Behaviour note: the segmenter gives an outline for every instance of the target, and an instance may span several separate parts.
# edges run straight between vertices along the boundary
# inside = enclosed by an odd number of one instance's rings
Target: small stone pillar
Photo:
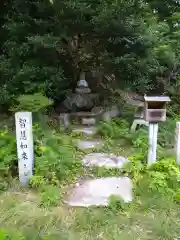
[[[60,125],[60,126],[62,130],[65,130],[69,129],[71,124],[70,123],[70,117],[68,113],[61,113],[59,117]]]

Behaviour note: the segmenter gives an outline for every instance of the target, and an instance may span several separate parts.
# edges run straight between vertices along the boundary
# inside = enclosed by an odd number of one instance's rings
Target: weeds
[[[16,146],[15,136],[10,131],[6,130],[1,130],[0,133],[0,191],[5,190],[8,188],[8,185],[12,179],[12,177],[16,176],[17,172],[17,165]]]
[[[113,195],[109,198],[109,201],[108,210],[112,211],[114,213],[125,211],[128,209],[129,204],[124,202],[119,196]]]
[[[0,239],[3,240],[25,240],[25,238],[22,233],[15,231],[11,231],[4,229],[0,229]]]
[[[81,171],[82,167],[80,162],[78,159],[78,153],[72,141],[71,137],[65,134],[60,135],[53,131],[43,131],[37,123],[33,128],[34,134],[35,163],[34,170],[34,175],[30,182],[31,187],[37,189],[47,185],[60,186],[72,182]],[[0,155],[0,190],[6,190],[8,186],[8,182],[10,182],[13,177],[18,177],[18,170],[17,165],[18,165],[16,149],[16,144],[15,137],[12,132],[3,129],[0,133],[1,136],[0,141],[0,148],[1,146]]]
[[[120,175],[120,170],[116,168],[112,168],[98,167],[93,167],[90,171],[90,175],[92,175],[98,178],[107,177],[114,176],[119,177]]]
[[[88,240],[97,239],[145,239],[154,239],[161,240],[176,239],[178,236],[177,218],[178,220],[177,205],[180,201],[179,181],[180,179],[180,170],[179,166],[172,157],[168,157],[164,153],[157,163],[147,167],[146,159],[147,149],[147,138],[148,134],[146,129],[140,129],[134,134],[130,134],[129,129],[129,124],[124,120],[120,120],[109,123],[101,123],[99,132],[102,134],[105,140],[104,151],[108,151],[115,152],[117,147],[116,142],[123,139],[125,145],[126,144],[129,162],[122,170],[117,169],[93,168],[88,171],[95,177],[119,176],[124,175],[129,177],[133,180],[134,200],[130,203],[126,204],[118,196],[110,196],[108,208],[68,209],[62,206],[62,199],[64,196],[65,187],[74,181],[78,175],[82,176],[84,172],[78,157],[83,153],[78,152],[74,144],[77,136],[69,136],[63,132],[59,133],[51,129],[47,132],[38,125],[33,126],[35,147],[35,173],[30,182],[30,187],[25,195],[21,190],[16,194],[9,191],[1,194],[0,224],[3,229],[0,230],[0,239],[10,239],[14,240],[18,239],[27,240],[33,239],[37,240],[62,239],[66,240],[71,239],[75,240],[78,239]],[[11,132],[2,131],[1,136],[0,143],[3,148],[9,154],[7,159],[4,151],[0,152],[2,183],[2,190],[7,188],[2,182],[8,177],[12,177],[12,171],[16,177],[17,175],[16,163],[17,165],[15,138]],[[171,128],[172,133],[172,126],[167,121],[168,126],[160,126],[158,143],[161,147],[166,146],[166,140],[170,135],[166,133],[166,129]],[[133,149],[135,153],[131,157],[130,149]],[[120,143],[119,150],[123,146]]]
[[[58,187],[50,185],[45,185],[41,187],[40,196],[41,200],[40,202],[40,206],[47,208],[49,207],[56,206],[60,203],[61,198],[61,194],[60,190],[61,191]]]
[[[129,135],[129,125],[125,120],[121,120],[121,119],[119,120],[115,120],[110,122],[101,122],[98,129],[98,133],[105,138],[117,139],[118,138],[124,138],[126,139]]]
[[[108,149],[108,151],[111,147],[113,151],[114,141],[118,139],[121,140],[125,140],[125,144],[130,146],[134,148],[136,152],[143,154],[144,154],[145,159],[146,158],[148,150],[148,129],[147,127],[138,129],[135,133],[130,133],[129,128],[130,130],[130,126],[128,122],[124,119],[120,119],[116,120],[112,120],[111,122],[101,122],[98,129],[99,129],[98,133],[106,139],[106,149]],[[158,141],[158,151],[164,151],[164,148],[169,149],[173,148],[174,147],[176,119],[172,120],[173,119],[167,119],[167,121],[159,124]]]

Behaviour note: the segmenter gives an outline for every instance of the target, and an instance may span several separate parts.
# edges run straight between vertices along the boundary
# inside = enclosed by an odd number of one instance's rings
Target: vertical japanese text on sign
[[[28,112],[20,112],[15,114],[16,122],[16,131],[17,145],[18,155],[19,177],[21,182],[24,183],[28,182],[28,181],[32,175],[33,159],[33,146],[32,127],[32,114]]]

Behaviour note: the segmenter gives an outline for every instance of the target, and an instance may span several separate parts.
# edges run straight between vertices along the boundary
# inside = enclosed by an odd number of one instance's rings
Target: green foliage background
[[[33,94],[39,92],[56,101],[61,101],[65,96],[67,89],[74,89],[79,76],[80,71],[100,70],[104,74],[114,74],[116,78],[116,84],[112,83],[110,87],[116,86],[116,88],[126,88],[144,93],[154,90],[157,92],[163,92],[171,86],[177,86],[177,77],[179,70],[179,10],[179,3],[176,1],[165,1],[163,5],[158,1],[151,0],[123,1],[125,0],[112,1],[106,0],[93,2],[89,0],[84,1],[78,0],[51,1],[47,0],[18,0],[12,1],[10,0],[1,2],[2,21],[0,23],[0,29],[2,36],[0,43],[0,105],[5,109],[10,106],[19,95],[24,94]]]

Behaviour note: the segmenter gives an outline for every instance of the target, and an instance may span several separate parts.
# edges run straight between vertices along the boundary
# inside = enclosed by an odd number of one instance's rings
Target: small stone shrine
[[[63,103],[63,108],[65,112],[72,113],[80,112],[85,111],[91,111],[91,110],[94,106],[98,100],[98,94],[94,93],[91,93],[91,89],[90,89],[86,80],[85,79],[85,74],[81,74],[81,76],[74,93],[72,92],[69,93]]]
[[[83,73],[82,72],[81,76],[74,93],[72,92],[68,94],[62,105],[63,113],[61,111],[60,117],[60,121],[64,123],[63,124],[67,129],[67,127],[73,119],[78,121],[81,120],[82,125],[95,125],[96,121],[96,116],[100,116],[100,114],[101,113],[92,111],[93,107],[97,105],[99,100],[99,95],[96,93],[92,93],[85,78],[85,74]],[[65,119],[66,119],[66,123],[65,124]],[[67,118],[69,119],[67,122]]]

